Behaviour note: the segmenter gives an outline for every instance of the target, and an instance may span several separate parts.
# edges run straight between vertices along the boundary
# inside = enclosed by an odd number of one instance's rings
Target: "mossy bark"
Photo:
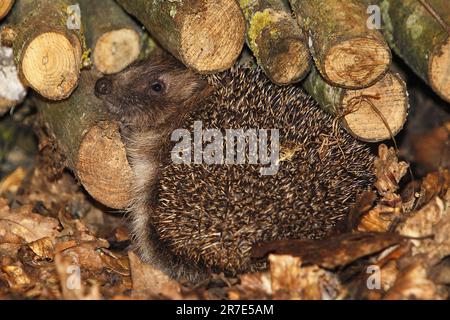
[[[15,0],[1,0],[0,3],[0,20],[4,18],[9,12],[14,4]]]
[[[19,0],[7,20],[11,25],[8,36],[9,40],[13,45],[15,62],[19,69],[19,73],[24,82],[46,98],[54,100],[59,100],[67,98],[77,86],[82,59],[84,41],[81,29],[68,29],[68,21],[73,18],[69,9],[72,2],[65,0]]]
[[[244,43],[245,21],[241,11],[235,0],[195,0],[185,1],[181,0],[171,1],[157,0],[153,1],[139,0],[117,0],[129,13],[133,15],[144,24],[151,34],[159,43],[187,66],[201,73],[208,73],[226,70],[232,66],[239,56]]]
[[[324,110],[338,119],[340,119],[344,128],[357,139],[369,142],[377,142],[393,138],[403,127],[406,121],[409,106],[407,89],[404,81],[399,75],[392,72],[389,72],[375,84],[367,88],[354,90],[337,87],[329,85],[320,75],[314,67],[311,73],[304,82],[304,86],[310,95],[314,97]]]
[[[283,85],[300,81],[306,76],[310,69],[311,65],[311,60],[307,44],[305,35],[291,15],[290,11],[285,6],[281,0],[258,0],[254,1],[244,0],[240,0],[240,4],[247,22],[247,44],[251,49],[256,58],[258,63],[272,82]]]
[[[435,92],[448,102],[450,102],[450,4],[448,0],[377,0],[373,1],[365,0],[367,3],[378,4],[381,9],[383,21],[382,30],[386,39],[391,47],[415,72],[419,76],[431,86]]]
[[[109,121],[101,100],[97,99],[94,94],[95,81],[100,77],[93,71],[82,71],[80,85],[69,99],[58,102],[52,102],[36,96],[34,100],[38,108],[42,121],[48,132],[66,158],[66,166],[71,169],[88,192],[98,201],[111,208],[122,209],[128,204],[132,173],[127,161],[125,149],[120,137],[117,124]]]
[[[119,72],[137,59],[140,53],[141,47],[141,32],[140,28],[137,24],[115,1],[111,0],[94,1],[90,0],[78,0],[81,8],[82,18],[85,29],[87,44],[92,50],[92,56],[93,62],[97,69],[105,74],[110,74]]]
[[[311,51],[317,67],[324,78],[331,84],[345,88],[354,89],[360,89],[371,85],[381,78],[387,71],[391,62],[391,54],[388,46],[379,31],[368,28],[366,9],[359,0],[290,0],[294,12],[301,27],[308,32]]]

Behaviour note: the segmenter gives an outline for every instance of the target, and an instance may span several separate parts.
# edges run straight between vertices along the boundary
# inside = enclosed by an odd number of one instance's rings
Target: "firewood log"
[[[332,85],[350,89],[359,89],[370,86],[380,79],[387,71],[391,63],[391,52],[381,33],[375,29],[370,29],[367,25],[368,16],[365,7],[357,0],[290,0],[294,12],[301,27],[308,32],[310,48],[317,67],[324,79]]]
[[[141,21],[155,39],[167,50],[189,67],[201,73],[208,73],[226,70],[232,66],[238,58],[244,45],[245,20],[239,7],[235,0],[205,0],[171,1],[157,0],[153,1],[139,0],[117,0],[127,11]]]

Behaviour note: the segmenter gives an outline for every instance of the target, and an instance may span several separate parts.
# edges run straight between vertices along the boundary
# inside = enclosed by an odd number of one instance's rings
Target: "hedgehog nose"
[[[112,93],[112,81],[109,79],[105,77],[104,77],[102,78],[101,78],[96,82],[95,89],[96,94],[101,96],[103,95],[107,95],[111,93]]]

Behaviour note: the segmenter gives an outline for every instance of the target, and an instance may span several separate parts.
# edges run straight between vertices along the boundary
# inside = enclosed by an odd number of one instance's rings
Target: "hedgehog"
[[[167,54],[161,54],[135,64],[118,74],[105,76],[97,81],[95,88],[96,95],[103,101],[112,118],[118,121],[130,164],[135,175],[134,187],[132,193],[133,200],[128,209],[134,238],[139,253],[143,260],[161,269],[175,279],[198,282],[214,271],[232,275],[264,269],[267,262],[251,260],[251,249],[258,243],[289,239],[321,239],[327,237],[347,215],[358,194],[370,188],[374,178],[372,172],[373,156],[368,146],[357,141],[337,125],[335,119],[322,111],[316,102],[297,85],[279,86],[272,84],[259,68],[234,67],[230,70],[214,75],[198,75]],[[173,132],[183,132],[195,137],[195,130],[200,122],[203,129],[215,133],[214,138],[203,139],[198,146],[204,155],[208,143],[217,142],[220,148],[221,137],[228,150],[233,150],[237,153],[226,163],[219,147],[209,153],[220,161],[206,164],[185,142],[180,149],[180,137]],[[251,160],[250,144],[256,136],[248,135],[240,142],[227,135],[230,130],[241,129],[245,132],[255,133],[260,142],[265,139],[265,149],[259,145],[266,155],[277,154],[273,174],[262,174],[262,169],[269,166]],[[236,155],[248,149],[238,163]],[[190,161],[180,161],[182,152]]]

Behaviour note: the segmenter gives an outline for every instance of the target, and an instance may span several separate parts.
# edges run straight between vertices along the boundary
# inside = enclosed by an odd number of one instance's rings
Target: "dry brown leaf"
[[[52,239],[48,237],[47,237],[34,241],[28,244],[28,247],[38,256],[43,259],[53,259],[55,253]]]
[[[182,299],[180,285],[163,272],[150,265],[145,263],[133,252],[129,252],[129,257],[133,286],[132,297],[139,299],[157,298],[178,299]]]
[[[7,276],[8,285],[13,288],[30,285],[31,281],[28,275],[26,274],[21,265],[5,265],[7,266],[2,266],[1,269]]]
[[[412,237],[423,237],[432,236],[432,238],[420,240],[412,240],[413,244],[412,255],[424,255],[424,264],[431,266],[440,262],[445,257],[450,255],[450,202],[445,202],[437,196],[432,201],[416,212],[398,227],[398,231],[400,234]]]
[[[129,260],[127,256],[126,256],[115,254],[108,250],[102,248],[101,253],[101,258],[106,268],[110,269],[114,272],[123,276],[129,276],[131,275],[130,270]]]
[[[1,244],[0,245],[0,256],[12,257],[16,257],[18,252],[21,247],[21,244],[9,243],[3,243]]]
[[[407,172],[409,165],[405,162],[399,162],[394,148],[389,148],[382,143],[379,147],[379,155],[374,164],[374,172],[377,179],[374,185],[382,198],[376,206],[365,215],[362,218],[357,230],[361,232],[385,232],[389,231],[393,223],[401,218],[402,212],[402,198],[396,193],[399,188],[398,183]]]
[[[383,291],[387,291],[391,289],[393,286],[398,276],[399,272],[396,261],[388,261],[381,269],[381,284]]]
[[[450,171],[446,169],[443,169],[438,172],[430,173],[423,179],[415,208],[419,208],[428,203],[436,196],[443,198],[450,187]]]
[[[97,249],[108,248],[108,242],[99,238],[97,241],[83,242],[73,247],[68,248],[60,253],[62,256],[71,257],[72,261],[77,265],[84,269],[93,272],[100,272],[105,266],[102,259],[102,253]]]
[[[26,205],[15,210],[11,210],[7,207],[2,206],[0,210],[0,239],[8,235],[16,236],[21,238],[28,243],[47,237],[54,238],[59,234],[58,228],[59,224],[57,220],[52,218],[42,216],[38,214],[32,213],[32,206]]]
[[[416,299],[420,300],[441,299],[446,298],[438,292],[438,289],[432,281],[427,278],[427,269],[418,262],[409,266],[400,273],[392,288],[388,291],[384,297],[387,300],[407,300]]]
[[[399,162],[394,148],[388,148],[386,145],[382,144],[379,147],[379,155],[374,164],[374,172],[377,179],[375,186],[382,197],[386,197],[396,192],[399,188],[398,184],[402,178],[407,172],[409,165],[405,162]]]
[[[21,185],[27,173],[25,169],[21,167],[19,167],[12,173],[5,178],[0,182],[0,194],[3,194],[7,192],[16,193]]]
[[[274,299],[290,299],[313,300],[328,300],[338,298],[339,294],[342,290],[340,283],[335,275],[316,266],[301,267],[301,262],[300,258],[284,255],[269,255],[272,290]]]
[[[267,272],[262,273],[246,274],[240,277],[240,284],[231,289],[228,293],[229,299],[234,300],[264,300],[271,299],[272,295],[272,290],[270,274]]]
[[[76,263],[73,256],[69,256],[59,253],[55,255],[55,264],[60,283],[62,290],[62,298],[68,300],[98,300],[102,299],[100,291],[99,285],[95,283],[87,287],[81,278],[81,270],[79,264]]]
[[[124,226],[120,226],[122,227],[118,227],[115,231],[115,237],[116,241],[120,242],[125,241],[131,240],[130,239],[130,235],[128,230],[129,229]]]

